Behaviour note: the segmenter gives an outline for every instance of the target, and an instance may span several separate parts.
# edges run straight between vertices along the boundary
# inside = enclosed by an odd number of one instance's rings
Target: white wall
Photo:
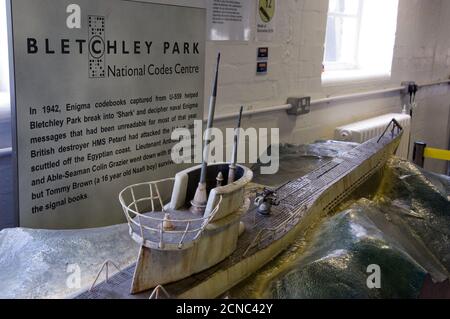
[[[450,69],[450,0],[400,0],[398,19],[398,26],[391,81],[381,81],[363,82],[334,86],[322,86],[321,75],[328,0],[278,0],[277,5],[278,15],[275,40],[269,43],[245,42],[207,42],[207,66],[206,97],[208,97],[216,52],[222,52],[222,63],[217,115],[237,112],[240,105],[244,105],[248,109],[284,104],[289,96],[306,95],[316,98],[397,86],[404,80],[413,80],[420,83],[449,78]],[[397,93],[356,100],[314,106],[310,114],[297,118],[282,112],[260,115],[244,119],[244,126],[267,127],[280,127],[282,142],[299,143],[306,143],[323,138],[332,138],[335,127],[358,120],[389,112],[400,112],[403,101]],[[449,145],[450,90],[447,85],[422,90],[418,97],[420,107],[414,120],[412,140],[424,140],[431,146],[448,149]],[[270,46],[269,73],[264,76],[256,76],[256,51],[258,46]],[[442,173],[446,163],[429,161],[426,167]],[[4,28],[0,28],[0,59],[7,54],[6,46],[1,42]],[[200,6],[203,0],[182,0]],[[220,123],[224,127],[234,127],[234,121]],[[4,0],[0,0],[0,14],[3,13]],[[163,0],[159,2],[174,2],[175,0]],[[6,79],[0,82],[4,89]]]
[[[209,80],[212,76],[214,61],[217,50],[222,53],[223,61],[221,72],[217,114],[224,114],[236,112],[241,104],[251,109],[281,104],[285,104],[288,96],[307,95],[316,98],[397,86],[403,81],[412,80],[420,83],[449,78],[450,69],[450,1],[442,0],[400,0],[398,25],[391,80],[363,82],[334,86],[322,86],[321,75],[328,0],[278,0],[278,18],[276,28],[276,40],[270,43],[211,42],[207,43],[207,96],[211,90]],[[364,99],[314,106],[311,113],[305,116],[296,118],[281,112],[244,119],[244,126],[269,127],[280,127],[283,142],[306,143],[322,138],[333,138],[334,127],[388,112],[400,112],[402,107],[401,97],[397,94],[388,94]],[[413,124],[413,140],[420,139],[424,140],[434,147],[448,148],[449,137],[448,133],[450,91],[447,85],[423,90],[418,97],[420,107]],[[265,76],[255,76],[256,62],[256,51],[258,46],[270,46],[269,73]],[[428,162],[427,167],[436,171],[443,172],[445,163]],[[233,127],[233,121],[223,123],[223,126]]]

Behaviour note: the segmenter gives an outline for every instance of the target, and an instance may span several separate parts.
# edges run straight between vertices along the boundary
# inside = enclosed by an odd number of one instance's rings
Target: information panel
[[[251,33],[250,20],[250,13],[252,8],[252,1],[246,0],[207,0],[208,16],[208,22],[209,40],[216,41],[249,41]]]
[[[170,152],[176,142],[171,140],[171,132],[177,127],[191,127],[196,119],[203,119],[204,64],[206,9],[118,0],[12,0],[10,4],[12,27],[16,125],[16,143],[18,186],[18,203],[20,226],[36,228],[75,228],[104,226],[125,221],[118,200],[118,193],[128,185],[172,176],[181,168],[172,162]]]

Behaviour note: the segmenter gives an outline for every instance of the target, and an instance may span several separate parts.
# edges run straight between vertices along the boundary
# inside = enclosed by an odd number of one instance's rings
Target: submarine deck
[[[242,260],[265,248],[285,235],[301,221],[310,206],[325,189],[356,168],[371,156],[382,149],[393,140],[389,138],[381,138],[382,143],[377,143],[375,139],[359,146],[341,157],[330,160],[317,169],[305,176],[281,186],[277,192],[281,202],[280,206],[274,207],[271,216],[263,216],[257,213],[253,204],[245,215],[240,220],[245,224],[246,230],[238,240],[238,246],[232,255],[222,262],[200,273],[175,283],[163,286],[171,297],[179,296],[209,279],[216,273],[228,269]],[[148,299],[153,291],[146,292],[134,295],[129,294],[136,263],[111,277],[108,282],[104,281],[96,286],[92,291],[87,290],[74,298],[78,299]]]
[[[247,255],[251,255],[252,250],[259,250],[266,246],[290,230],[290,228],[286,228],[275,237],[269,239],[259,245],[249,249],[262,229],[273,229],[282,224],[287,220],[292,220],[292,211],[283,207],[274,207],[272,215],[268,217],[265,217],[256,212],[256,207],[252,206],[246,214],[242,216],[241,221],[245,223],[246,230],[238,240],[238,247],[232,255],[222,262],[200,273],[175,283],[164,286],[164,289],[168,292],[170,296],[177,296],[205,281],[218,271],[224,270],[232,266],[244,258],[244,255],[248,249]],[[130,290],[136,263],[109,278],[108,282],[104,281],[99,284],[91,291],[86,291],[74,298],[76,299],[148,299],[152,292],[151,290],[139,294],[131,295]]]

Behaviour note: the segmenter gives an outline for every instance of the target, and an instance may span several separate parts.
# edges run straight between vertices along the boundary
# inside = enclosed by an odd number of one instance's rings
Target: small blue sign
[[[268,72],[268,62],[257,62],[257,73],[260,74],[264,74]]]

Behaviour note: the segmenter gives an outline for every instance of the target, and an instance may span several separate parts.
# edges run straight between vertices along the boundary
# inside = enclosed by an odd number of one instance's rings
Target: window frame
[[[327,11],[327,24],[328,22],[328,18],[349,19],[355,19],[356,23],[356,32],[354,41],[355,45],[353,56],[353,63],[339,62],[330,62],[324,61],[325,68],[331,71],[335,71],[356,70],[359,68],[359,49],[361,29],[361,24],[363,12],[364,4],[364,0],[358,0],[358,8],[356,13],[354,14],[332,11]],[[325,53],[326,51],[326,42],[325,44]]]
[[[353,14],[331,11],[328,8],[326,23],[328,24],[329,17],[340,18],[351,18],[356,19],[355,51],[354,54],[354,63],[334,62],[328,62],[324,60],[327,57],[326,50],[327,41],[328,37],[325,38],[324,53],[323,63],[324,69],[321,78],[322,85],[327,86],[333,86],[346,83],[372,81],[385,81],[391,79],[392,67],[392,63],[389,69],[377,73],[361,64],[361,35],[363,27],[363,18],[366,13],[366,0],[358,0],[358,8],[357,13]],[[329,30],[327,25],[325,30]],[[395,33],[397,29],[397,22],[396,25]]]

